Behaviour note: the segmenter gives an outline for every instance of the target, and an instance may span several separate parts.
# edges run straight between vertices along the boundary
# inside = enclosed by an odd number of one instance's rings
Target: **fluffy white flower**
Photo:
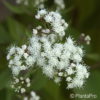
[[[43,67],[43,73],[50,78],[53,78],[54,74],[54,69],[50,66],[45,66],[47,67]]]
[[[44,9],[40,10],[39,10],[36,16],[36,20],[37,19],[43,18],[46,22],[50,24],[52,28],[51,30],[55,32],[55,34],[59,34],[57,35],[61,37],[65,35],[65,31],[68,26],[68,24],[64,21],[66,20],[62,19],[61,15],[57,12],[48,12]]]
[[[20,71],[20,68],[18,66],[14,66],[10,69],[12,69],[12,74],[14,75],[18,75]]]
[[[88,78],[89,74],[89,73],[87,70],[88,67],[83,64],[83,49],[75,43],[71,37],[66,37],[65,41],[63,41],[63,37],[65,36],[65,30],[67,27],[65,20],[63,20],[61,15],[57,12],[48,12],[44,9],[43,9],[39,11],[38,12],[36,16],[39,16],[39,19],[42,18],[44,19],[46,23],[51,25],[49,29],[47,28],[45,29],[41,26],[36,27],[36,29],[33,29],[35,34],[30,38],[28,47],[27,45],[26,47],[25,45],[20,48],[15,46],[10,48],[7,58],[9,61],[9,66],[11,69],[13,73],[13,75],[19,75],[20,72],[24,70],[26,70],[31,67],[34,67],[34,64],[40,68],[41,68],[44,74],[48,77],[55,80],[56,83],[61,81],[64,77],[66,79],[67,83],[67,88],[71,88],[80,87],[84,84],[86,78]],[[42,31],[41,36],[38,32],[38,31]],[[48,33],[49,34],[44,34],[44,33]],[[49,20],[47,19],[50,18]],[[37,32],[35,32],[36,30]]]
[[[12,72],[13,75],[16,76],[22,71],[28,69],[33,63],[33,58],[31,62],[29,59],[31,57],[27,57],[29,56],[27,52],[25,51],[27,48],[27,46],[25,45],[23,45],[22,48],[16,47],[11,47],[7,56],[7,58],[9,61],[9,65],[7,65],[11,68]]]

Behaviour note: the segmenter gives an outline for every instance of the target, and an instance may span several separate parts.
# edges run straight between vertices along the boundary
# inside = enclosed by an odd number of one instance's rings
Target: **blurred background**
[[[36,75],[35,76],[32,83],[32,87],[31,87],[41,98],[41,100],[100,100],[100,12],[100,0],[65,0],[66,8],[61,13],[66,21],[70,23],[70,28],[65,32],[77,39],[80,33],[84,33],[91,36],[92,41],[91,39],[91,44],[88,46],[84,45],[84,49],[86,53],[86,55],[84,59],[86,64],[91,67],[90,68],[90,76],[88,80],[86,82],[83,88],[79,89],[67,90],[66,91],[64,82],[62,82],[60,86],[56,84],[51,80],[48,79],[39,72],[33,73]],[[34,16],[37,9],[30,5],[29,6],[19,5],[16,4],[15,0],[0,0],[0,100],[19,100],[19,99],[10,87],[9,84],[11,77],[11,76],[6,58],[7,52],[7,48],[12,44],[20,45],[26,42],[30,35],[31,35],[32,29],[36,24],[34,20]],[[69,94],[89,94],[94,95],[97,97],[83,98],[73,98],[69,97],[72,96]],[[48,9],[54,9],[55,7],[53,4],[53,0],[49,0],[47,4]]]

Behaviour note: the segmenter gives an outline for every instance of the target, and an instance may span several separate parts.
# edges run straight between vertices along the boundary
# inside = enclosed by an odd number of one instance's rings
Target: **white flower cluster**
[[[50,78],[54,79],[55,81],[55,82],[59,83],[63,77],[65,77],[68,84],[67,88],[81,87],[83,84],[86,78],[88,78],[89,74],[87,70],[87,66],[86,66],[83,64],[82,63],[83,51],[81,47],[77,46],[74,42],[70,37],[66,39],[65,43],[55,43],[50,41],[49,37],[45,36],[41,37],[35,36],[30,39],[31,46],[30,44],[29,50],[31,53],[32,58],[34,57],[35,60],[37,65],[41,67],[43,69],[43,73]]]
[[[54,0],[54,4],[57,6],[57,10],[60,10],[65,8],[65,5],[64,0]],[[44,4],[46,1],[50,1],[48,0],[33,0],[34,4],[34,6],[40,8],[44,8]],[[27,6],[29,4],[29,0],[16,0],[16,3],[19,4],[23,4]]]
[[[22,94],[26,92],[26,88],[29,88],[31,84],[30,83],[30,79],[29,78],[25,78],[25,79],[22,77],[16,78],[18,77],[13,77],[13,82],[12,80],[11,87],[16,91],[14,92],[22,93]]]
[[[18,50],[14,47],[15,48],[13,51],[13,47],[11,48],[7,57],[8,60],[10,60],[9,65],[14,75],[17,72],[14,70],[19,70],[17,71],[18,73],[16,74],[19,74],[23,65],[26,66],[24,70],[29,68],[33,66],[38,66],[42,69],[44,74],[48,77],[52,79],[54,79],[55,82],[58,83],[64,78],[66,79],[67,87],[68,88],[82,87],[85,80],[89,76],[89,72],[87,70],[88,67],[84,64],[82,59],[84,55],[82,48],[83,47],[77,46],[77,45],[74,40],[70,37],[69,37],[64,40],[65,36],[65,30],[68,26],[68,24],[64,21],[59,13],[55,12],[48,12],[44,9],[37,12],[39,13],[35,16],[38,20],[42,19],[46,22],[44,23],[50,24],[49,28],[45,29],[41,26],[36,27],[36,29],[33,29],[33,35],[30,39],[29,44],[23,51],[23,47],[18,49]],[[24,63],[20,63],[19,65],[18,61],[21,62],[22,62],[22,57]],[[19,56],[20,58],[20,59],[18,58]],[[17,56],[17,60],[16,59]],[[17,61],[17,65],[16,64]],[[63,39],[60,39],[61,38]]]
[[[20,47],[13,46],[11,47],[7,56],[7,60],[9,60],[9,68],[11,68],[12,72],[13,75],[16,76],[21,72],[19,71],[23,71],[29,69],[27,68],[31,68],[29,67],[33,65],[32,64],[31,61],[32,63],[31,59],[32,60],[30,56],[29,55],[28,51],[27,50],[27,46],[26,45],[22,45],[21,49]]]
[[[31,97],[24,97],[24,100],[40,100],[40,97],[36,95],[37,94],[33,91],[31,91],[30,96]]]
[[[40,9],[35,17],[37,17],[35,18],[39,20],[42,19],[47,23],[50,24],[51,28],[52,27],[51,31],[54,31],[51,33],[55,32],[53,33],[56,34],[61,37],[63,37],[65,34],[65,30],[68,26],[68,24],[64,21],[66,20],[62,19],[62,16],[57,12],[52,12],[54,11],[48,12],[44,9],[41,10]]]

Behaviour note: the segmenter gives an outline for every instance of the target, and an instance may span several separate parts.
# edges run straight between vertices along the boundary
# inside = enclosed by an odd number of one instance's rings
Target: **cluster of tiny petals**
[[[66,40],[64,44],[51,42],[47,36],[41,37],[41,38],[37,36],[33,36],[30,41],[31,42],[31,46],[30,46],[29,50],[34,58],[35,58],[37,65],[41,67],[43,71],[44,74],[48,77],[52,79],[57,83],[59,83],[63,77],[65,77],[68,84],[67,88],[81,87],[83,84],[86,78],[88,78],[89,74],[87,70],[88,67],[83,64],[82,63],[83,51],[81,47],[77,46],[74,42],[71,37],[66,38]],[[37,50],[37,54],[36,56],[36,52]],[[75,75],[74,76],[74,77],[71,76]]]
[[[41,10],[37,12],[39,13],[36,15],[36,19],[43,19],[52,26],[51,27],[50,29],[45,29],[41,26],[37,26],[37,27],[33,29],[33,36],[30,38],[28,47],[27,45],[26,47],[25,45],[18,49],[21,49],[17,51],[15,49],[19,47],[12,47],[9,52],[7,58],[9,61],[9,66],[14,74],[16,74],[17,73],[17,75],[19,74],[21,70],[20,69],[22,65],[21,64],[15,66],[16,63],[10,63],[15,61],[14,60],[17,56],[17,60],[20,61],[24,61],[24,65],[26,69],[23,70],[25,70],[29,68],[34,66],[34,64],[38,66],[42,69],[44,74],[51,79],[54,79],[55,82],[58,83],[64,78],[66,79],[67,84],[67,88],[69,88],[82,87],[85,81],[85,79],[87,79],[89,75],[89,73],[87,70],[88,67],[84,64],[83,63],[83,59],[82,59],[84,55],[83,50],[81,47],[76,44],[74,40],[70,37],[66,37],[66,40],[62,44],[60,40],[59,42],[57,36],[61,37],[63,38],[65,34],[65,29],[66,29],[68,25],[67,24],[62,18],[60,14],[56,12],[48,12],[44,9]],[[21,59],[27,52],[27,58],[25,55],[24,59]],[[19,60],[18,58],[20,54],[20,58]],[[39,34],[43,34],[44,35],[39,35]],[[16,69],[18,70],[18,73],[17,72]],[[23,53],[20,52],[22,51]],[[24,47],[24,51],[23,49]],[[17,66],[17,68],[15,67]],[[52,30],[54,31],[51,31]]]
[[[7,60],[9,60],[9,68],[11,68],[12,72],[13,75],[16,76],[21,72],[19,71],[23,71],[28,69],[28,67],[29,69],[31,65],[32,67],[33,62],[31,57],[30,57],[28,52],[27,51],[27,46],[26,45],[22,45],[22,47],[21,48],[16,46],[13,46],[11,47],[7,56]]]
[[[42,10],[39,10],[36,16],[34,17],[39,20],[40,19],[41,19],[45,20],[45,22],[51,25],[52,29],[50,30],[54,31],[54,33],[61,37],[63,37],[65,35],[65,31],[68,26],[68,25],[65,21],[63,18],[62,20],[62,16],[57,12],[52,12],[54,11],[49,12],[44,9],[40,9]]]
[[[54,4],[57,6],[57,10],[60,10],[65,8],[64,0],[54,0]],[[34,4],[34,6],[40,8],[44,8],[44,4],[46,1],[50,1],[48,0],[33,0]],[[24,4],[25,6],[29,5],[29,0],[16,0],[16,3],[19,4]]]

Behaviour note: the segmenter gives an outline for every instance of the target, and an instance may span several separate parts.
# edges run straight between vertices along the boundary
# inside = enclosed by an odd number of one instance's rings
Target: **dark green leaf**
[[[0,75],[0,90],[6,87],[7,86],[8,86],[10,79],[10,74],[8,70],[3,71]]]

